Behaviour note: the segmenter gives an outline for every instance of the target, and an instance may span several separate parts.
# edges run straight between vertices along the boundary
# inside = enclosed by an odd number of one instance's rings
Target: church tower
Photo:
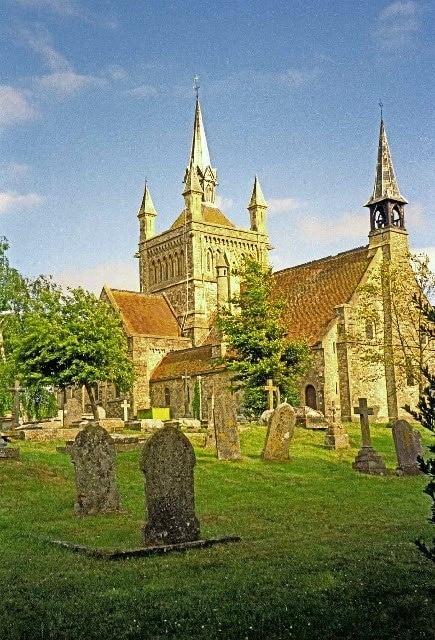
[[[217,171],[212,165],[205,132],[198,93],[199,86],[195,84],[196,98],[192,140],[188,164],[184,175],[182,195],[184,199],[184,208],[167,231],[155,234],[155,220],[156,214],[147,185],[139,212],[140,230],[139,244],[140,280],[141,293],[163,293],[171,305],[184,335],[190,337],[194,346],[202,344],[209,334],[214,322],[218,304],[227,303],[240,289],[239,281],[234,272],[236,268],[242,265],[247,256],[267,264],[269,247],[265,216],[267,207],[257,177],[248,208],[251,218],[249,229],[242,229],[235,226],[216,205]]]

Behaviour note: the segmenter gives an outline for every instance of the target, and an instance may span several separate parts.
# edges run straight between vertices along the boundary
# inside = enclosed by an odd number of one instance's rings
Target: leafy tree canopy
[[[274,290],[272,269],[261,265],[254,260],[248,258],[243,269],[237,273],[241,278],[241,292],[230,301],[234,313],[228,308],[221,309],[218,324],[224,335],[229,348],[228,355],[225,360],[228,370],[234,373],[232,380],[236,389],[244,389],[244,404],[247,410],[257,415],[266,408],[267,400],[263,387],[271,377],[282,393],[293,404],[299,404],[299,395],[297,385],[298,379],[309,365],[311,353],[307,344],[301,341],[292,341],[287,338],[287,330],[282,320],[285,302]]]
[[[131,386],[133,379],[133,366],[128,356],[127,343],[121,324],[120,318],[112,308],[81,288],[69,290],[65,293],[49,279],[41,278],[28,285],[28,298],[20,313],[16,315],[14,331],[8,339],[11,357],[16,365],[20,380],[27,386],[40,389],[51,385],[62,388],[74,385],[85,385],[95,416],[97,416],[97,407],[92,386],[99,381],[109,381],[114,383],[123,391],[127,391]]]

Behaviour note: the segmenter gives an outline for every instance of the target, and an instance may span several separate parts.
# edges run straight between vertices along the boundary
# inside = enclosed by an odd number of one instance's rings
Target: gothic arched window
[[[163,266],[159,259],[158,264],[158,279],[160,283],[163,279]]]

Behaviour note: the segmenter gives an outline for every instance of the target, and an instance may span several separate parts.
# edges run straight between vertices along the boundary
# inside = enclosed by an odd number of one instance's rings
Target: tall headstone
[[[76,489],[75,513],[80,516],[101,514],[119,511],[120,506],[119,495],[117,490],[115,469],[116,455],[115,444],[107,432],[98,423],[89,423],[77,436],[71,449],[72,460],[75,467]]]
[[[190,442],[180,429],[170,425],[166,425],[156,433],[144,444],[140,463],[140,467],[145,476],[145,485],[147,520],[142,529],[142,541],[145,546],[152,544],[174,544],[198,540],[200,535],[200,526],[195,514],[194,487],[194,466],[196,462],[194,451]]]
[[[418,475],[422,472],[419,467],[417,460],[418,453],[416,439],[411,425],[405,420],[397,420],[392,427],[392,433],[398,462],[397,471],[397,475]]]
[[[362,437],[362,447],[359,451],[352,466],[356,470],[362,473],[374,475],[382,475],[386,473],[386,466],[381,457],[372,446],[371,439],[368,416],[374,414],[373,409],[368,407],[367,398],[359,398],[359,406],[354,408],[354,413],[360,415],[360,422]]]
[[[285,461],[290,459],[289,452],[290,443],[293,436],[296,418],[294,409],[288,404],[282,404],[277,407],[273,413],[268,426],[265,446],[262,455],[262,459],[266,461]]]
[[[219,460],[224,460],[229,461],[241,459],[241,452],[239,434],[237,423],[235,407],[224,397],[219,396],[215,399],[214,414],[214,419],[216,438],[217,455]]]

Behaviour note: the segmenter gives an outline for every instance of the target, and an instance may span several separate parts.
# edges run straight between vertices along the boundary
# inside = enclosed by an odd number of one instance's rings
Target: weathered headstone
[[[262,459],[266,461],[284,461],[289,460],[289,449],[291,440],[293,436],[296,418],[294,409],[288,404],[282,404],[277,407],[273,413],[268,426],[265,446],[262,455]]]
[[[218,396],[215,401],[214,414],[214,419],[216,438],[217,455],[219,460],[224,460],[229,461],[241,459],[241,454],[239,434],[237,423],[236,409],[228,401],[225,397]]]
[[[425,452],[425,448],[424,448],[422,436],[421,432],[417,429],[413,429],[413,433],[415,446],[416,450],[416,454],[421,457],[424,456]]]
[[[72,460],[75,466],[76,492],[75,513],[80,516],[93,515],[118,511],[120,506],[119,495],[117,489],[115,468],[116,454],[115,445],[109,434],[98,423],[94,422],[87,425],[76,437],[71,450]]]
[[[20,448],[16,446],[9,446],[7,441],[5,437],[0,436],[0,460],[11,459],[20,459]]]
[[[64,426],[68,427],[75,423],[80,421],[82,417],[83,411],[82,403],[77,398],[73,397],[66,400],[63,407],[64,417]]]
[[[374,410],[368,407],[367,398],[359,398],[359,406],[354,408],[354,413],[359,414],[362,437],[362,447],[359,451],[352,466],[356,470],[362,473],[374,475],[382,475],[386,473],[386,466],[381,457],[371,445],[371,440],[368,415],[374,415]]]
[[[157,544],[174,544],[198,540],[200,533],[200,526],[195,514],[194,491],[194,476],[193,471],[196,461],[193,448],[187,437],[177,427],[165,425],[146,442],[143,448],[140,465],[145,477],[145,484],[147,519],[142,529],[142,540],[144,545]]]
[[[339,423],[334,422],[328,426],[328,430],[325,436],[325,447],[329,449],[333,449],[350,448],[349,437],[343,425]]]
[[[415,436],[411,425],[405,420],[397,420],[392,427],[392,433],[398,462],[397,471],[397,475],[418,475],[422,472],[419,467],[417,460],[417,455],[419,455],[417,451]]]

